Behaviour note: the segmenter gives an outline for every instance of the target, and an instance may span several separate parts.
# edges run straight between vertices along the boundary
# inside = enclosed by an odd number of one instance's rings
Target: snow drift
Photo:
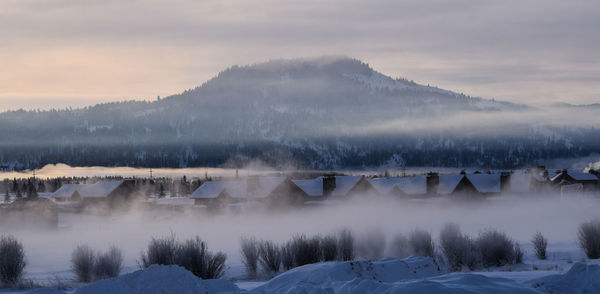
[[[215,293],[236,293],[241,292],[239,288],[229,281],[220,279],[210,280],[202,280],[183,268],[175,265],[153,265],[144,270],[141,270],[115,278],[100,281],[90,284],[79,289],[74,293],[79,294],[93,294],[110,293],[114,294],[125,293],[129,294],[176,293],[180,294]]]
[[[591,264],[575,263],[566,274],[551,275],[531,281],[532,286],[541,290],[547,293],[600,293],[600,265],[596,264]]]
[[[430,257],[412,256],[402,260],[391,258],[375,261],[363,261],[329,262],[308,265],[295,268],[276,277],[260,287],[254,289],[249,293],[380,293],[386,291],[392,287],[393,283],[425,278],[441,275],[445,273]]]

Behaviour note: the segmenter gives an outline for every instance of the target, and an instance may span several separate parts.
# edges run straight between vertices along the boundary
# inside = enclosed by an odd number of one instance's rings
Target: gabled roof
[[[233,198],[247,198],[247,181],[210,181],[206,182],[192,193],[191,198],[198,199],[203,199],[216,198],[224,190]]]
[[[460,182],[463,179],[464,175],[460,174],[456,175],[440,175],[439,178],[439,183],[437,191],[438,194],[442,194],[445,195],[453,193],[457,186]]]
[[[359,181],[362,177],[363,176],[335,176],[336,182],[336,186],[334,190],[332,191],[331,196],[343,196],[347,195],[350,191]]]
[[[373,178],[368,180],[379,193],[385,194],[390,193],[393,188],[396,187],[406,194],[414,195],[425,194],[427,193],[427,183],[426,176],[417,176],[413,177],[400,177],[378,178]]]
[[[595,175],[590,173],[586,173],[578,171],[566,171],[566,174],[575,180],[580,181],[597,181],[600,179]],[[565,171],[561,171],[561,172],[557,174],[553,177],[551,179],[552,182],[554,182],[562,176],[564,175]]]
[[[209,181],[204,183],[199,187],[191,194],[191,198],[202,198],[206,199],[213,198],[217,198],[220,193],[224,190],[224,183],[226,182],[220,181]]]
[[[85,184],[64,184],[57,190],[53,193],[52,193],[50,197],[59,198],[67,198],[72,196],[75,191],[85,186],[88,186]]]
[[[323,179],[324,178],[320,177],[315,179],[301,180],[292,180],[294,184],[295,184],[309,196],[314,197],[319,197],[323,196]]]
[[[569,171],[568,174],[570,176],[576,180],[582,181],[599,180],[599,178],[595,175],[590,173],[578,172],[573,172]]]
[[[401,181],[399,177],[381,177],[379,178],[372,178],[367,180],[371,183],[371,184],[377,191],[378,192],[382,194],[389,194],[394,187],[395,186]]]
[[[258,186],[256,190],[252,192],[252,195],[248,195],[249,197],[260,198],[264,198],[268,196],[278,187],[285,181],[286,177],[284,176],[267,176],[263,177],[258,177]]]
[[[500,178],[500,174],[467,174],[466,177],[480,193],[497,193],[501,191]]]
[[[102,198],[106,197],[111,193],[124,182],[122,181],[102,181],[94,184],[84,186],[78,189],[77,190],[82,198]]]

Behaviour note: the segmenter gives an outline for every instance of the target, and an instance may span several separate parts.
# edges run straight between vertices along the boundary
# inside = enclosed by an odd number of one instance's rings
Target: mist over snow
[[[15,235],[24,243],[28,261],[27,274],[43,280],[56,276],[71,277],[69,265],[72,250],[78,245],[87,244],[99,250],[104,250],[114,244],[124,251],[126,272],[137,269],[140,255],[152,237],[165,237],[173,233],[181,240],[197,236],[208,242],[209,250],[226,252],[228,258],[227,263],[230,268],[226,275],[232,277],[243,275],[239,251],[240,237],[244,236],[283,242],[298,234],[314,235],[335,233],[344,228],[350,229],[358,238],[374,230],[379,230],[384,233],[388,243],[399,233],[406,234],[417,228],[431,232],[435,240],[442,226],[449,221],[458,224],[465,233],[475,236],[485,229],[495,228],[506,233],[528,250],[531,236],[539,230],[550,240],[551,251],[575,247],[577,227],[582,222],[597,218],[597,212],[600,208],[600,204],[594,199],[561,199],[557,197],[541,197],[505,196],[465,202],[439,198],[435,199],[404,201],[393,201],[386,199],[367,198],[352,202],[293,210],[276,211],[256,210],[250,207],[214,215],[200,214],[192,209],[184,212],[163,210],[151,211],[135,208],[127,213],[106,215],[65,213],[60,215],[59,229],[50,231],[28,230],[4,230]],[[389,246],[386,242],[385,256],[390,256]]]

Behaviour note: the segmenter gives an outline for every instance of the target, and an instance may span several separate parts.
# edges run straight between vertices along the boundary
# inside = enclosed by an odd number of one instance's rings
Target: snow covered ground
[[[15,235],[24,244],[27,261],[25,279],[39,285],[47,286],[66,285],[74,290],[85,286],[74,282],[70,267],[71,252],[78,244],[88,244],[99,250],[105,250],[113,244],[122,249],[125,257],[123,275],[140,270],[136,262],[152,237],[161,237],[174,233],[179,240],[197,236],[207,240],[210,251],[223,251],[228,255],[225,280],[230,281],[239,289],[253,293],[268,293],[294,280],[308,281],[323,278],[309,293],[327,292],[327,287],[334,289],[334,293],[360,293],[367,288],[390,292],[417,291],[415,289],[446,290],[466,284],[477,292],[508,293],[509,288],[522,293],[562,293],[553,291],[571,283],[575,275],[597,277],[597,267],[582,267],[577,264],[598,265],[600,261],[587,259],[576,243],[576,231],[579,223],[599,217],[600,203],[597,199],[524,198],[507,197],[468,203],[445,201],[441,199],[401,202],[380,202],[371,200],[357,203],[327,205],[291,211],[252,210],[218,215],[208,215],[192,210],[139,210],[123,215],[89,214],[60,214],[59,229],[54,231],[2,231]],[[373,262],[355,262],[354,266],[372,269],[383,284],[353,278],[350,263],[323,263],[295,269],[269,280],[256,281],[246,280],[239,254],[239,236],[253,236],[258,238],[282,242],[299,233],[310,235],[331,233],[342,228],[351,228],[357,236],[376,228],[386,233],[388,245],[396,233],[407,233],[416,228],[428,230],[436,240],[442,226],[449,221],[459,224],[464,233],[474,236],[482,230],[491,227],[501,230],[518,242],[525,251],[524,263],[480,272],[464,273],[427,272],[419,270],[417,275],[397,280],[399,264],[407,264],[410,260],[385,259]],[[535,258],[529,241],[536,231],[542,232],[549,240],[548,259],[542,261]],[[564,283],[557,286],[549,283],[563,278],[576,264],[576,270]],[[28,290],[5,290],[0,293],[27,293]],[[423,263],[422,259],[412,258],[413,266]],[[530,285],[533,279],[542,286],[536,288]],[[578,282],[598,285],[594,281]],[[279,291],[296,291],[282,287]],[[383,256],[392,256],[387,250]]]

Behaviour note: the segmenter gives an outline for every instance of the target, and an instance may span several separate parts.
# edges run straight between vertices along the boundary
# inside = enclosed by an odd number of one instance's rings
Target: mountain
[[[190,166],[241,165],[255,157],[277,166],[290,165],[313,168],[365,167],[382,165],[485,166],[518,166],[532,163],[539,158],[581,155],[600,145],[588,137],[595,129],[577,128],[577,132],[561,127],[532,126],[529,122],[512,122],[509,133],[504,124],[481,124],[489,118],[535,110],[529,106],[473,97],[433,87],[421,85],[405,79],[393,79],[374,70],[366,63],[346,57],[321,57],[308,59],[277,60],[251,65],[230,67],[195,89],[151,102],[133,101],[102,104],[80,109],[41,111],[11,111],[0,114],[0,137],[11,139],[0,141],[0,163],[17,169],[37,167],[50,163],[62,162],[73,165]],[[466,117],[480,117],[470,124]]]

